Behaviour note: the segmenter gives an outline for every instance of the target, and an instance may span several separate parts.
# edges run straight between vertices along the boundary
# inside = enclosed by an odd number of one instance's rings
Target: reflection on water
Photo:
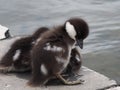
[[[119,5],[120,7],[120,1],[118,0],[86,0],[88,1],[82,0],[9,0],[11,1],[5,0],[0,0],[0,24],[4,25],[10,28],[12,35],[24,35],[31,34],[37,28],[41,26],[46,26],[57,25],[63,23],[67,18],[77,16],[77,17],[81,17],[86,20],[89,24],[90,29],[90,33],[89,37],[85,41],[85,47],[82,53],[84,54],[84,65],[85,65],[110,77],[119,81],[120,81],[120,53],[120,10]]]

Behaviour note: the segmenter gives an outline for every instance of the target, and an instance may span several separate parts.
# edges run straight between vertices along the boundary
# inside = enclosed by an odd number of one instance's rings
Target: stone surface
[[[0,73],[0,90],[95,90],[109,86],[116,84],[116,81],[112,80],[105,76],[92,70],[87,68],[88,67],[82,67],[79,73],[82,75],[80,79],[84,80],[83,84],[69,86],[65,85],[50,85],[46,87],[31,87],[27,86],[26,82],[30,79],[30,75],[29,73],[21,74],[23,73],[15,74],[16,73],[9,74],[4,74]],[[0,41],[0,60],[2,56],[7,52],[11,45],[15,40],[19,38],[20,37],[17,37],[12,39],[6,40],[4,40]],[[111,88],[110,90],[112,90]]]
[[[110,86],[114,84],[115,84],[117,83],[113,80],[111,80],[103,75],[100,74],[96,72],[85,67],[82,67],[81,71],[81,75],[84,75],[80,78],[85,81],[82,83],[84,84],[70,86],[64,85],[50,85],[46,87],[30,87],[26,85],[28,84],[26,84],[30,77],[30,75],[26,74],[7,74],[3,75],[5,74],[0,74],[0,90],[94,90],[106,87],[106,86]]]

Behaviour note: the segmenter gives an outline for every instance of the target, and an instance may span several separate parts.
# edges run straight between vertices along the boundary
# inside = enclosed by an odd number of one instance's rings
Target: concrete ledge
[[[27,81],[29,80],[30,76],[29,74],[14,74],[16,73],[10,74],[4,74],[0,73],[0,90],[95,90],[109,86],[116,84],[116,81],[112,80],[105,76],[92,70],[87,68],[88,67],[82,67],[79,73],[84,76],[81,77],[81,79],[85,81],[83,84],[79,85],[68,86],[64,85],[57,85],[55,86],[53,85],[45,87],[35,87],[33,88],[26,85]],[[4,54],[6,52],[7,52],[12,43],[17,39],[19,39],[19,37],[15,37],[17,38],[7,39],[9,40],[4,40],[0,41],[0,60],[1,58]],[[116,89],[108,89],[111,90],[118,90]]]
[[[0,74],[0,90],[94,90],[102,88],[116,84],[117,83],[113,80],[111,80],[103,75],[100,74],[96,72],[85,67],[82,67],[81,72],[80,70],[81,75],[84,75],[80,78],[83,80],[85,80],[85,82],[83,84],[79,85],[70,86],[62,85],[54,86],[50,85],[52,86],[42,87],[37,87],[33,88],[26,85],[26,83],[30,77],[29,76],[31,75],[25,74],[11,74],[3,75],[5,74]]]

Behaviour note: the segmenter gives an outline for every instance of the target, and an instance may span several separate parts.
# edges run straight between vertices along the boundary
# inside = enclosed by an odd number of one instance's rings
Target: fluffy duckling
[[[72,50],[75,46],[76,42],[82,49],[83,47],[83,41],[88,35],[89,31],[87,23],[83,20],[79,18],[72,18],[68,20],[67,20],[64,25],[59,26],[42,34],[40,38],[37,39],[37,41],[32,49],[31,55],[32,69],[32,75],[31,79],[28,83],[28,85],[33,86],[37,86],[46,84],[47,81],[53,77],[55,77],[55,76],[61,80],[65,84],[69,85],[81,83],[80,81],[76,81],[72,82],[66,80],[61,76],[61,72],[62,74],[63,70],[65,70],[67,66],[70,62],[71,54]]]
[[[8,51],[2,58],[0,62],[0,71],[5,73],[8,72],[24,72],[30,70],[31,70],[31,58],[30,53],[31,49],[36,41],[38,37],[40,37],[41,34],[48,30],[48,28],[44,27],[39,28],[33,35],[32,35],[25,37],[21,38],[17,40],[12,44],[10,49]]]

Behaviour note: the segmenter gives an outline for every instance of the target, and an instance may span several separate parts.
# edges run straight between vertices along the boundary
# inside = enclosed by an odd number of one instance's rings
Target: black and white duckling
[[[31,49],[36,41],[38,37],[40,37],[41,34],[48,30],[48,28],[44,27],[42,27],[37,30],[36,31],[36,32],[29,36],[20,38],[21,39],[18,39],[13,43],[8,51],[2,58],[0,62],[0,71],[5,73],[10,72],[24,72],[30,70],[31,70],[31,58],[30,54],[31,55],[30,53]]]
[[[41,37],[37,39],[37,41],[32,49],[31,55],[32,69],[32,75],[31,79],[28,83],[28,85],[33,86],[37,86],[46,84],[47,81],[53,77],[55,77],[55,76],[61,80],[65,84],[69,85],[81,83],[82,82],[78,81],[70,82],[64,79],[61,75],[61,74],[65,69],[70,62],[71,53],[73,48],[74,48],[76,43],[82,48],[83,46],[83,41],[88,35],[89,31],[87,23],[83,20],[79,18],[72,18],[68,20],[67,20],[64,25],[59,26],[50,30],[49,30],[41,35]]]
[[[63,76],[65,74],[69,76],[70,77],[76,77],[74,76],[79,75],[79,72],[82,65],[82,60],[83,60],[81,52],[81,50],[77,45],[73,50],[72,48],[70,60],[69,64],[68,64],[66,69],[63,71]]]

